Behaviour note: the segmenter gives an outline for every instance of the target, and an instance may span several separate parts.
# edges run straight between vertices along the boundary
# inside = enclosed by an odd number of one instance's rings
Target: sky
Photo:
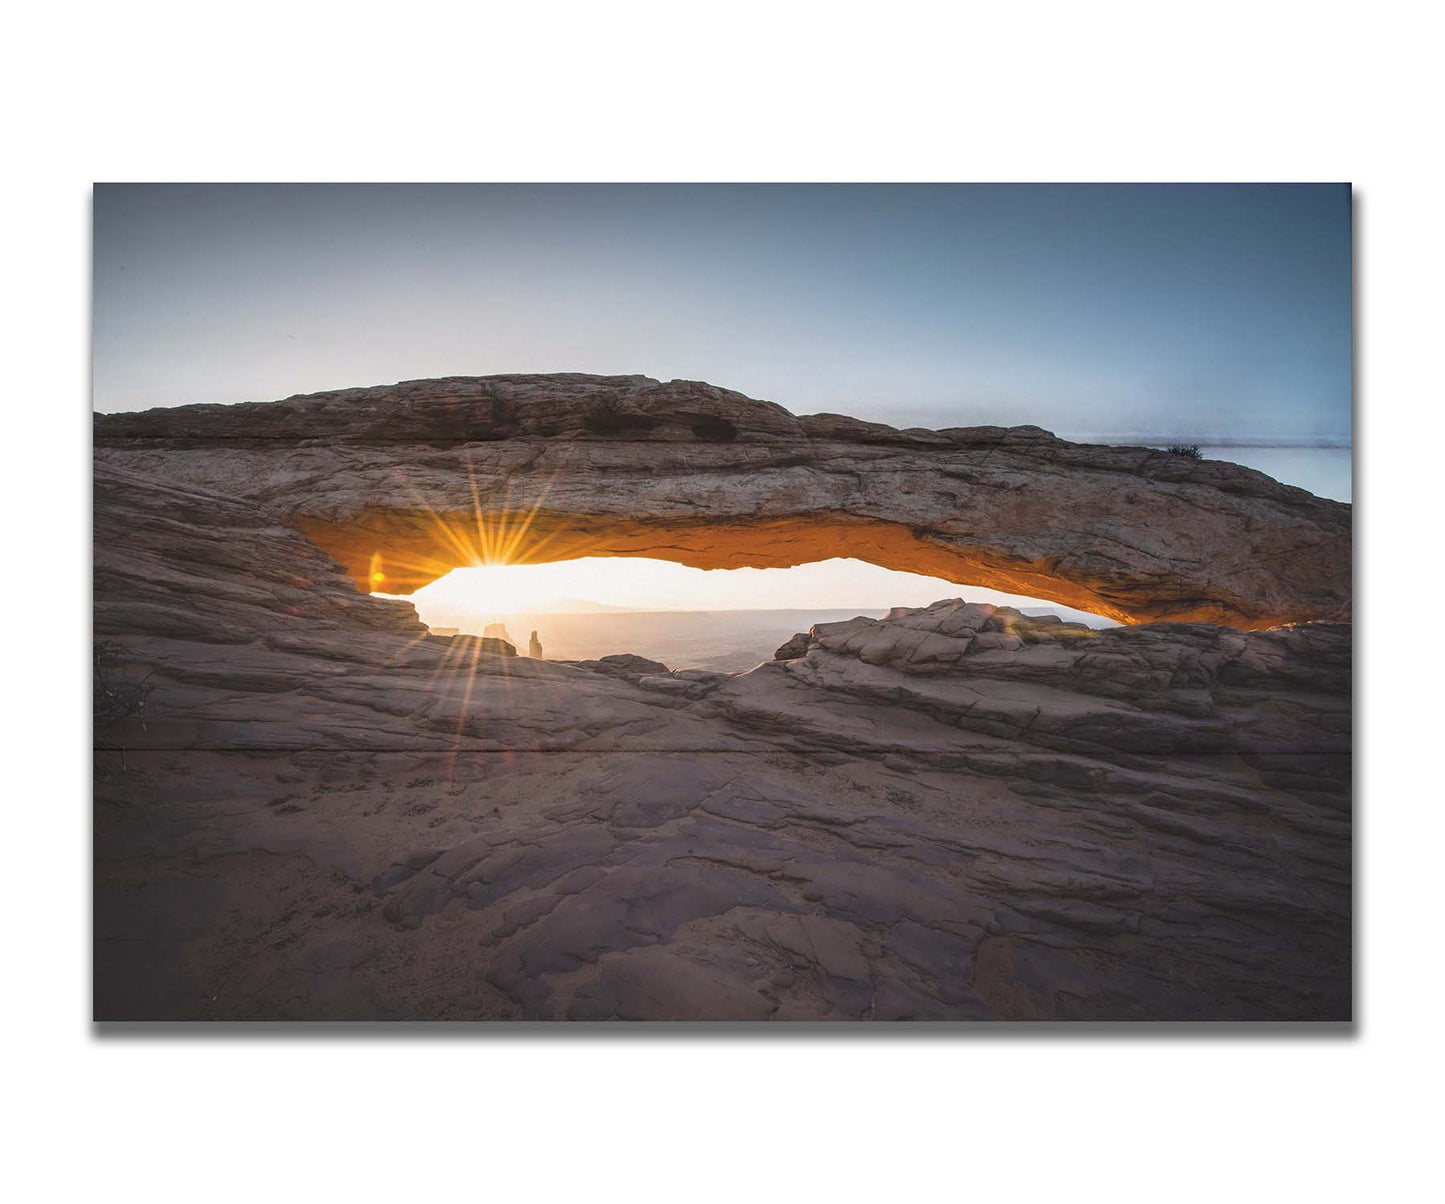
[[[102,412],[191,403],[271,400],[292,394],[434,376],[566,370],[705,380],[806,413],[828,410],[898,425],[1036,424],[1066,435],[1348,441],[1351,429],[1351,205],[1348,185],[895,186],[101,185],[94,192],[94,406]]]
[[[567,561],[458,568],[406,597],[416,605],[421,618],[431,626],[457,626],[479,633],[487,622],[517,614],[584,613],[597,605],[634,610],[867,609],[886,609],[893,606],[923,606],[965,592],[970,601],[1019,606],[1040,605],[1037,599],[971,586],[965,589],[929,576],[886,569],[863,561],[837,558],[785,568],[699,569],[661,560],[637,557],[585,557]]]

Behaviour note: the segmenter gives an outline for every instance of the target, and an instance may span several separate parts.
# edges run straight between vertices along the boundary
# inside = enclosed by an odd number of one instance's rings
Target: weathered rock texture
[[[296,524],[306,489],[377,509],[388,495],[366,458],[415,463],[427,498],[453,486],[459,448],[402,443],[422,420],[367,393],[286,405],[271,437],[264,410],[176,411],[170,436],[134,434],[152,415],[107,420],[95,474],[95,633],[125,650],[120,671],[154,685],[142,714],[97,731],[95,924],[97,1016],[121,1018],[1021,1019],[1346,1019],[1350,1014],[1350,626],[1328,622],[1249,632],[1201,623],[1157,623],[1100,631],[954,600],[800,632],[773,661],[741,674],[708,673],[625,655],[577,664],[538,661],[486,640],[429,636],[408,603],[371,597]],[[1317,535],[1335,510],[1242,470],[1131,455],[1139,470],[1180,473],[1178,482],[1109,469],[1043,475],[1132,477],[1156,515],[1208,495],[1263,513],[1318,515]],[[737,504],[749,480],[667,421],[651,446],[575,440],[597,471],[595,455],[696,451],[716,485],[673,485],[703,509]],[[839,439],[828,456],[891,456],[901,480],[940,460],[926,447]],[[493,442],[515,479],[564,437]],[[1236,572],[1237,606],[1309,591],[1280,581],[1250,593]],[[1038,459],[1000,434],[995,465]],[[833,469],[810,467],[797,483],[840,488]],[[1216,471],[1249,487],[1237,494],[1189,477]],[[521,401],[489,421],[531,422]],[[1261,540],[1289,538],[1288,525],[1256,529]],[[1074,455],[1040,433],[1024,443]],[[1138,573],[1121,596],[1144,598]],[[975,446],[942,457],[963,464]]]
[[[1126,622],[1191,619],[1248,628],[1351,617],[1351,510],[1233,464],[1190,459],[1148,449],[1071,444],[1034,427],[901,430],[835,415],[794,416],[776,405],[704,384],[633,377],[558,376],[443,379],[329,393],[260,405],[196,406],[96,417],[97,455],[109,463],[248,502],[278,522],[294,526],[343,564],[362,587],[404,594],[462,564],[505,557],[545,561],[585,554],[654,556],[700,567],[783,566],[840,556],[1052,600]]]

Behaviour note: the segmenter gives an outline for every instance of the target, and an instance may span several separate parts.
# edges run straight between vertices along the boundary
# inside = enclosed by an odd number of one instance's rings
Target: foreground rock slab
[[[1307,808],[1297,792],[1245,783],[1226,759],[1194,759],[1173,774],[1079,775],[1075,785],[1035,763],[1012,774],[845,757],[832,764],[798,753],[265,754],[131,753],[125,773],[103,762],[97,791],[97,1014],[110,1019],[1343,1019],[1350,1014],[1347,812],[1337,805]]]
[[[1327,622],[1249,632],[1204,623],[1159,623],[1101,631],[955,599],[798,633],[772,661],[744,674],[702,673],[626,655],[572,665],[508,654],[482,640],[429,636],[409,604],[360,595],[348,571],[259,502],[150,474],[101,453],[95,474],[95,634],[121,650],[116,671],[151,685],[144,712],[97,732],[95,840],[96,1017],[103,1019],[1278,1019],[1345,1020],[1351,1015],[1351,627]]]

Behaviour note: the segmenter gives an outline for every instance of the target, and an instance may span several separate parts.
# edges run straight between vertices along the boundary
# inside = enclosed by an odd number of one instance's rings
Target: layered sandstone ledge
[[[1326,621],[1251,632],[1203,623],[1149,623],[1100,632],[956,600],[802,632],[750,673],[717,675],[625,656],[576,665],[494,654],[482,640],[429,636],[408,603],[367,596],[296,520],[307,497],[368,506],[388,497],[380,465],[391,463],[435,499],[454,486],[458,457],[518,488],[564,436],[544,434],[463,447],[404,440],[352,444],[214,434],[192,447],[183,410],[174,436],[105,434],[118,419],[100,421],[95,473],[95,633],[120,649],[117,671],[154,687],[142,713],[98,732],[95,845],[96,1012],[101,1018],[968,1019],[1346,1019],[1350,1014],[1351,627]],[[1240,475],[1256,494],[1183,480],[1150,488],[1154,514],[1204,495],[1327,515],[1331,506],[1232,466],[1171,462],[1131,449],[1073,449],[1046,436],[1002,433],[976,473],[992,481],[1023,445],[1123,458],[1167,472]],[[678,447],[718,476],[672,486],[702,511],[743,495],[748,479],[660,421],[656,443],[592,433],[574,439],[598,508],[616,506],[595,463],[628,463],[641,490],[644,459]],[[815,458],[799,480],[839,488],[835,462],[849,446],[909,482],[941,454],[888,442],[798,441]],[[1125,471],[1062,473],[1023,478],[1023,495],[1052,480],[1132,479]]]
[[[495,557],[502,542],[514,557],[548,561],[582,555],[647,555],[701,567],[776,567],[841,556],[1052,600],[1130,623],[1169,620],[1209,622],[1248,629],[1319,620],[1347,621],[1351,613],[1351,509],[1233,464],[1189,459],[1143,448],[1073,444],[1032,426],[902,430],[835,415],[794,416],[779,406],[700,383],[567,374],[444,379],[319,394],[266,404],[182,407],[95,418],[97,461],[235,499],[299,531],[343,565],[360,587],[405,594],[461,564]]]

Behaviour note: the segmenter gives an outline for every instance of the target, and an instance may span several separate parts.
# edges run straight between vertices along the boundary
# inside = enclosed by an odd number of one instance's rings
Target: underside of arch
[[[1003,557],[988,549],[918,531],[906,525],[846,514],[825,513],[749,519],[645,520],[579,513],[448,513],[411,509],[370,509],[344,521],[300,515],[292,521],[310,539],[344,566],[362,592],[407,595],[458,568],[486,564],[531,564],[598,556],[647,557],[701,569],[784,568],[835,558],[859,559],[887,569],[941,578],[950,582],[1044,599],[1128,624],[1159,620],[1212,622],[1244,628],[1274,627],[1289,617],[1253,615],[1209,598],[1190,599],[1162,580],[1149,598],[1119,596],[1107,579],[1089,579],[1055,561]]]

